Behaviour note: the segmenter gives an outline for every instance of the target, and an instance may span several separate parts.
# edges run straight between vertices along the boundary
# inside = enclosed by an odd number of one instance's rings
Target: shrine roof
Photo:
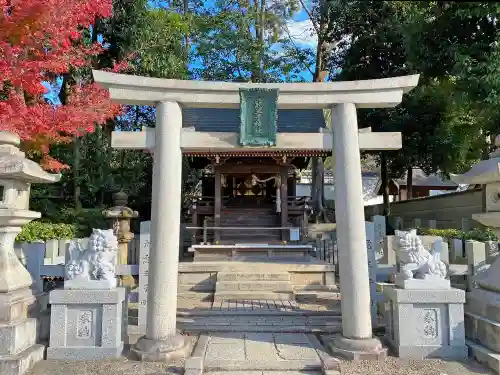
[[[183,108],[183,127],[194,127],[196,131],[209,132],[239,132],[240,128],[240,110],[235,108]],[[278,109],[277,132],[298,133],[317,133],[320,128],[325,128],[325,121],[322,109]]]

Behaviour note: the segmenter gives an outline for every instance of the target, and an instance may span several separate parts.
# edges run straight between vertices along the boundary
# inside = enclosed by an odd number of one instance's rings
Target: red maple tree
[[[112,0],[0,0],[0,5],[3,11],[0,17],[0,96],[0,130],[16,132],[24,142],[42,154],[41,164],[45,169],[58,170],[67,167],[48,155],[50,145],[62,142],[70,142],[72,138],[94,130],[95,123],[100,124],[120,113],[121,107],[112,103],[106,90],[87,80],[82,80],[71,87],[66,105],[53,105],[46,102],[43,97],[47,90],[42,84],[43,81],[53,82],[59,76],[70,71],[70,68],[81,68],[91,65],[90,57],[100,53],[104,48],[98,43],[89,46],[83,43],[83,31],[91,26],[97,18],[109,18],[112,14]]]

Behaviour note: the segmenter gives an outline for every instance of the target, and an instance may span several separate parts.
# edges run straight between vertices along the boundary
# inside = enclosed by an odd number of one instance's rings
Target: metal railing
[[[247,227],[249,226],[243,227],[212,227],[206,226],[200,227],[188,226],[184,228],[187,230],[191,230],[195,231],[192,237],[195,238],[197,230],[203,230],[203,242],[204,244],[208,243],[208,230],[258,230],[262,231],[283,230],[289,230],[290,232],[295,229],[301,229],[292,227]],[[299,237],[300,239],[300,234]]]

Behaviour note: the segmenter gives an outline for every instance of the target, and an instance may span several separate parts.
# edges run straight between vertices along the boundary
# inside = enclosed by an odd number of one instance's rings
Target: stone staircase
[[[276,213],[273,205],[261,205],[254,207],[225,207],[221,212],[221,227],[237,227],[250,228],[254,227],[267,228],[280,227],[279,217]],[[281,229],[258,230],[249,229],[247,230],[221,230],[221,242],[226,243],[269,243],[281,241]]]
[[[258,332],[335,334],[342,331],[340,303],[331,306],[327,309],[321,311],[310,308],[305,305],[299,305],[296,301],[276,300],[261,300],[257,301],[243,300],[222,300],[213,303],[212,309],[207,309],[178,312],[177,320],[179,329],[189,333],[210,332]]]
[[[291,282],[291,278],[289,272],[277,273],[239,273],[233,272],[229,273],[219,272],[217,276],[216,286],[214,300],[216,302],[224,300],[228,301],[235,300],[255,301],[278,300],[290,301],[294,299],[293,286]]]

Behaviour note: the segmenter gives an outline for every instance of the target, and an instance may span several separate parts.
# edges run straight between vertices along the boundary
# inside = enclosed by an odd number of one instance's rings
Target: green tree
[[[229,2],[221,0],[217,0],[212,8],[200,10],[198,19],[199,29],[196,44],[196,59],[198,67],[193,68],[194,77],[206,80],[234,81],[270,82],[298,80],[303,66],[297,66],[295,56],[288,50],[281,50],[277,47],[282,35],[284,25],[298,9],[298,2],[294,0],[275,0],[271,1],[257,0],[252,0]]]
[[[34,186],[33,195],[33,206],[45,213],[45,217],[54,221],[73,221],[82,216],[89,220],[99,220],[101,209],[112,204],[111,194],[121,188],[128,193],[130,205],[139,210],[144,217],[149,217],[152,162],[151,155],[143,152],[111,149],[110,144],[112,130],[116,128],[123,130],[139,130],[145,126],[154,126],[154,109],[148,107],[126,106],[123,115],[108,123],[107,126],[98,128],[95,133],[75,139],[72,145],[64,145],[54,148],[53,153],[69,164],[72,170],[64,171],[62,179],[56,191]],[[105,51],[96,58],[94,67],[101,69],[111,67],[113,63],[129,59],[129,71],[141,75],[168,78],[186,78],[186,65],[183,53],[183,39],[187,28],[182,15],[166,9],[150,8],[146,0],[115,0],[114,5],[114,16],[108,20],[97,20],[87,38],[95,40],[100,37],[106,47]],[[91,71],[75,72],[75,77],[82,75],[90,76]],[[75,208],[65,210],[65,206]]]
[[[479,122],[471,104],[459,96],[460,86],[451,74],[444,74],[438,67],[423,69],[425,64],[439,59],[439,54],[446,54],[444,45],[431,49],[426,47],[445,36],[437,35],[441,30],[433,28],[432,37],[425,38],[423,29],[414,23],[422,22],[426,10],[424,2],[352,1],[344,1],[342,8],[332,10],[329,36],[334,40],[345,41],[336,45],[330,61],[331,69],[341,70],[335,79],[344,80],[382,78],[407,74],[422,73],[419,87],[404,97],[402,104],[396,108],[359,111],[359,126],[371,126],[374,131],[401,131],[403,138],[403,149],[399,152],[384,152],[380,159],[382,174],[386,177],[401,177],[406,171],[411,186],[411,168],[418,167],[429,173],[441,172],[446,173],[462,168],[477,156],[477,145],[480,132]],[[417,45],[426,52],[421,54],[411,51]],[[469,41],[469,45],[474,48],[474,41]]]

